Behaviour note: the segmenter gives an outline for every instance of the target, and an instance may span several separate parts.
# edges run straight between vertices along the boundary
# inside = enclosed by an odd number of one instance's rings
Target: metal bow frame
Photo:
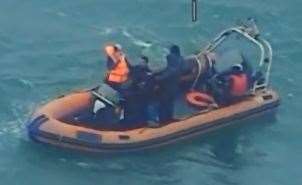
[[[252,24],[252,26],[248,26],[244,25],[239,26],[230,28],[223,31],[209,44],[206,47],[206,48],[197,55],[198,58],[208,54],[206,53],[214,52],[216,48],[222,44],[230,35],[234,34],[238,34],[242,36],[254,44],[259,48],[260,52],[260,58],[258,68],[257,70],[262,72],[264,75],[264,81],[260,82],[261,81],[256,81],[253,86],[252,91],[252,93],[256,93],[254,92],[261,89],[266,90],[269,85],[269,81],[272,64],[273,52],[272,48],[270,44],[267,40],[260,38],[260,35],[257,27],[256,24]]]

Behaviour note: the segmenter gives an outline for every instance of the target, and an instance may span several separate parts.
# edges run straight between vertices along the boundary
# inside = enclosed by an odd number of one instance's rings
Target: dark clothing
[[[167,83],[167,82],[175,84],[178,84],[178,81],[175,80],[179,79],[179,78],[181,71],[182,66],[184,62],[184,58],[180,55],[175,54],[171,53],[166,57],[167,61],[167,67],[157,76],[157,80],[158,80],[161,82]],[[175,79],[176,78],[178,79]]]
[[[233,83],[234,83],[232,78],[230,76],[235,75],[246,74],[248,82],[247,81],[247,86],[248,90],[251,87],[252,83],[252,69],[250,65],[245,61],[241,63],[242,69],[243,70],[238,71],[237,69],[231,68],[230,69],[220,73],[216,74],[214,78],[210,81],[211,90],[214,97],[217,103],[221,105],[227,105],[231,103],[237,99],[239,97],[234,97],[231,92],[232,90]]]
[[[159,121],[162,122],[166,122],[170,121],[173,117],[174,109],[174,102],[177,95],[178,90],[179,91],[178,87],[183,63],[184,63],[184,59],[180,54],[180,53],[177,49],[173,51],[173,48],[171,48],[170,53],[167,57],[167,66],[156,78],[160,85],[159,100]]]
[[[137,85],[141,83],[145,83],[149,79],[152,74],[151,71],[147,65],[137,65],[133,67],[131,73],[131,78],[133,79],[133,83]]]
[[[142,123],[148,120],[148,105],[149,105],[152,94],[153,93],[154,85],[152,78],[151,71],[147,65],[135,65],[137,66],[133,66],[131,71],[132,85],[131,90],[130,90],[132,94],[127,99],[127,105],[125,113],[125,117],[128,123],[129,122],[140,122]]]
[[[173,118],[174,108],[174,104],[176,96],[172,93],[170,94],[167,92],[162,92],[162,94],[159,99],[159,115],[158,115],[160,123],[165,123],[169,121]]]
[[[145,122],[147,118],[147,109],[146,109],[148,104],[147,103],[146,98],[140,95],[136,95],[138,96],[132,96],[127,98],[124,103],[124,118],[123,122],[128,126],[134,125]]]
[[[107,70],[112,70],[114,68],[115,64],[111,57],[107,57],[107,63],[106,64]]]

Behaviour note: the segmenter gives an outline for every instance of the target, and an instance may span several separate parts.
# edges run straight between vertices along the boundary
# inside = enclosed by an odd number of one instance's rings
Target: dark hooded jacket
[[[172,84],[170,85],[174,85],[178,83],[180,75],[181,75],[181,70],[184,62],[184,58],[181,55],[180,50],[178,46],[175,45],[170,48],[170,52],[167,56],[166,58],[167,60],[167,67],[157,76],[157,80],[161,82],[165,85]]]

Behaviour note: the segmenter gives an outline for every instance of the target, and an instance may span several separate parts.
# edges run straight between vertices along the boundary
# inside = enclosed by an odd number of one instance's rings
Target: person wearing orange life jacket
[[[236,64],[231,67],[230,71],[226,74],[225,75],[226,88],[223,96],[224,100],[223,100],[225,104],[229,104],[239,99],[238,98],[242,97],[247,94],[247,93],[249,89],[249,81],[248,75],[243,68],[243,65],[241,64]]]
[[[247,74],[243,73],[240,73],[236,74],[232,74],[230,77],[230,94],[235,97],[237,97],[242,96],[246,94],[248,90],[248,79]]]
[[[250,81],[251,81],[250,77],[248,73],[244,68],[243,64],[235,64],[228,70],[216,75],[215,79],[216,79],[212,85],[212,89],[214,97],[217,103],[221,105],[227,105],[231,103],[241,97],[245,95],[248,91],[250,87]]]
[[[107,57],[107,70],[108,68],[107,74],[105,80],[105,82],[109,85],[114,89],[120,92],[121,92],[122,88],[123,85],[127,84],[129,80],[130,66],[124,54],[121,50],[121,46],[114,44],[109,44],[105,46],[104,50]]]

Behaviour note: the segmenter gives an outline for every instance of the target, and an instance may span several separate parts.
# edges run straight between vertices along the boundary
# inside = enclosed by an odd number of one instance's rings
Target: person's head
[[[234,74],[242,73],[243,72],[243,68],[242,64],[234,64],[231,69],[232,69],[232,72],[236,73]]]
[[[142,57],[141,55],[141,61],[143,65],[148,65],[149,61],[149,58],[148,57],[143,55]]]
[[[121,47],[122,49],[121,45],[117,44],[107,44],[104,48],[105,54],[109,57],[115,57],[115,55],[119,52],[121,52]]]
[[[173,54],[177,55],[181,55],[181,54],[179,46],[175,45],[172,45],[170,48],[170,53]]]

